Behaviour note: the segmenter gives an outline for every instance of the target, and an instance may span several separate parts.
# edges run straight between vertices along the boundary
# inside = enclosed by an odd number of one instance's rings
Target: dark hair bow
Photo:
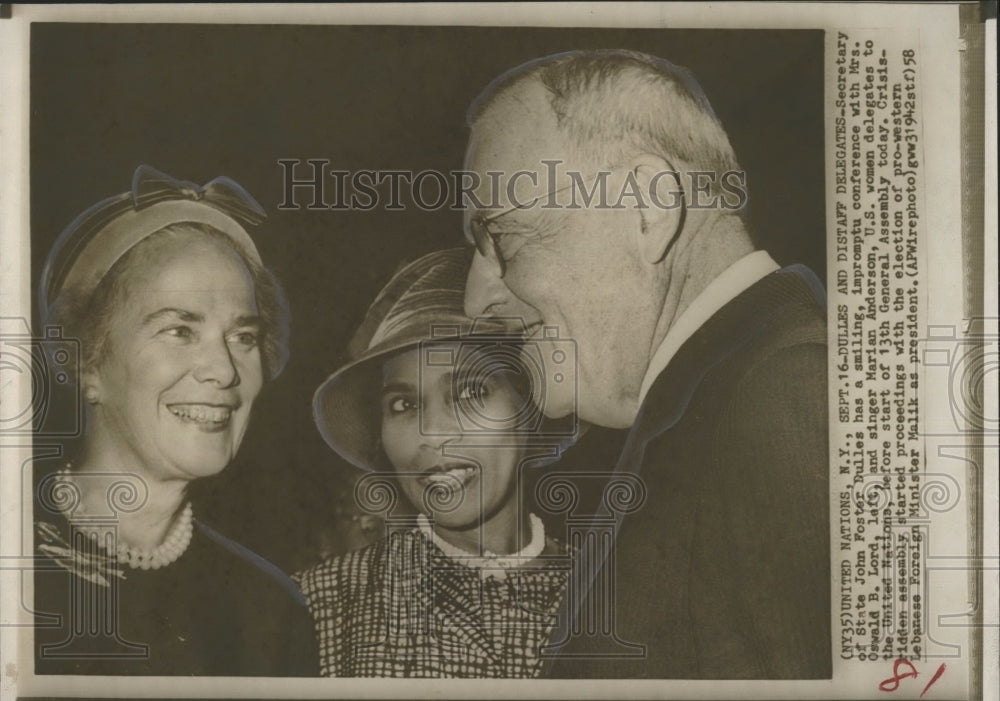
[[[132,181],[132,201],[135,209],[139,210],[162,201],[181,199],[199,201],[214,207],[240,221],[252,225],[259,225],[266,217],[264,209],[243,187],[228,177],[220,176],[201,186],[189,181],[178,180],[148,165],[140,165],[135,171]]]
[[[228,177],[218,177],[203,186],[187,181],[178,180],[148,165],[140,165],[133,174],[131,191],[104,199],[77,216],[64,230],[53,247],[43,272],[39,292],[39,305],[42,318],[47,318],[50,303],[58,294],[68,273],[79,255],[96,236],[118,218],[129,212],[137,212],[162,202],[188,200],[202,203],[232,218],[242,226],[260,224],[266,217],[264,209],[244,188]]]

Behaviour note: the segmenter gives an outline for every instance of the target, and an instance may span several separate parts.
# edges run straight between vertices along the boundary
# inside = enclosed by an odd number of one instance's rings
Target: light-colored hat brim
[[[433,339],[458,341],[475,337],[486,331],[503,333],[503,326],[486,327],[480,322],[472,335],[472,322],[463,315],[444,315],[439,308],[411,317],[399,332],[365,351],[360,357],[344,366],[328,377],[317,389],[313,398],[314,421],[326,443],[342,457],[356,466],[366,470],[375,470],[376,440],[381,431],[381,410],[380,404],[383,363],[396,354],[411,349],[417,349],[421,343]]]
[[[497,341],[520,343],[523,339],[519,333],[512,334],[503,320],[490,318],[470,319],[464,314],[464,287],[472,256],[472,249],[447,249],[429,254],[400,270],[377,296],[349,347],[349,353],[354,359],[329,376],[317,389],[313,398],[313,418],[322,437],[331,448],[351,464],[366,470],[379,470],[383,458],[378,443],[382,424],[381,407],[382,369],[387,359],[408,349],[418,349],[423,342],[484,341],[492,345]],[[548,422],[543,419],[542,426],[531,426],[523,433],[526,441],[544,438],[556,445],[565,447],[575,439],[575,418],[555,431],[547,431]]]

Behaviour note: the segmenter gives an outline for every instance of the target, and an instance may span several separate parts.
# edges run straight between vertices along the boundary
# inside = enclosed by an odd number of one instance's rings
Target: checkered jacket
[[[295,576],[314,616],[323,675],[341,677],[393,677],[528,678],[538,676],[541,669],[540,647],[548,643],[568,577],[568,557],[543,558],[540,566],[491,571],[461,564],[444,554],[417,529],[403,529],[363,549],[324,562]]]

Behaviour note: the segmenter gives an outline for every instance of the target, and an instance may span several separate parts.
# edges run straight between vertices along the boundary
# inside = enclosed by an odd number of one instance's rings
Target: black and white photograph
[[[19,132],[19,174],[6,176],[5,244],[20,240],[4,323],[4,434],[5,524],[4,621],[15,621],[13,698],[90,695],[235,697],[468,696],[767,698],[984,698],[997,610],[984,604],[995,576],[994,489],[986,478],[996,436],[995,295],[992,299],[982,179],[967,164],[988,133],[967,84],[982,73],[943,39],[951,27],[981,52],[984,25],[948,6],[898,17],[870,5],[867,23],[816,3],[772,9],[798,22],[769,18],[762,7],[700,17],[689,4],[573,6],[411,7],[134,7],[61,13],[55,6],[10,31],[22,70],[4,73],[22,103],[4,112],[5,133]],[[944,181],[954,197],[929,198]]]

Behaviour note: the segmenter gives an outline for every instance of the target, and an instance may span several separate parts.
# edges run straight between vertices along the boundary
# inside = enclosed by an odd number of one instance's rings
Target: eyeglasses
[[[497,238],[489,232],[488,225],[493,221],[517,209],[526,209],[536,203],[541,198],[537,198],[530,203],[509,208],[498,213],[487,217],[474,216],[470,219],[469,226],[475,245],[479,253],[497,267],[499,277],[503,278],[506,272],[506,261],[501,251]]]
[[[544,199],[549,199],[559,193],[578,186],[582,186],[582,180],[579,184],[575,181],[571,184],[551,191],[533,199],[526,203],[515,205],[495,214],[488,216],[473,216],[469,222],[469,229],[478,252],[497,267],[499,277],[503,278],[507,269],[506,261],[502,253],[496,236],[490,233],[488,227],[490,223],[514,211],[530,209]],[[599,178],[602,173],[610,173],[619,166],[598,170],[592,178]]]
[[[504,278],[507,268],[507,264],[499,245],[498,238],[488,230],[489,224],[514,211],[529,209],[544,199],[548,199],[563,191],[576,187],[582,187],[583,180],[571,182],[572,184],[553,190],[544,195],[535,198],[524,204],[519,204],[492,215],[486,216],[473,215],[469,221],[469,232],[478,251],[482,256],[496,266],[500,278]],[[598,170],[589,180],[596,190],[595,180],[600,178],[602,174],[609,174],[621,166],[617,165]],[[678,178],[681,189],[681,221],[683,222],[686,206],[683,185]],[[669,161],[667,162],[671,170],[666,172],[677,173]]]

